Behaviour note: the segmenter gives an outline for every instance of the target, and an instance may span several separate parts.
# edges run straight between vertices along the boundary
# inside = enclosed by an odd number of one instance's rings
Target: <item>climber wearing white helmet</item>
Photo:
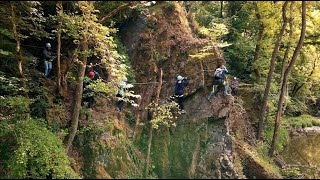
[[[125,102],[122,98],[126,96],[126,93],[127,89],[131,88],[134,86],[131,84],[127,84],[128,79],[126,78],[128,77],[124,77],[120,83],[118,85],[118,92],[116,96],[117,97],[119,97],[119,99],[117,103],[116,109],[117,111],[121,111],[122,107]]]
[[[51,48],[51,44],[50,43],[46,43],[46,47],[49,48]]]
[[[178,75],[177,78],[178,81],[182,80],[184,78],[182,76]]]
[[[238,88],[239,82],[235,76],[231,83],[231,87],[230,85],[231,89],[231,92],[232,96],[236,96],[238,92]]]
[[[183,76],[179,75],[176,78],[177,82],[176,80],[175,95],[176,99],[177,98],[180,110],[181,113],[185,113],[186,111],[184,109],[184,99],[185,101],[184,93],[184,89],[187,84],[188,86],[188,81],[186,77],[181,77]]]
[[[45,49],[43,50],[42,55],[42,60],[44,63],[45,72],[44,73],[45,77],[48,77],[49,73],[50,74],[52,67],[52,63],[54,56],[52,56],[53,52],[52,54],[51,44],[50,43],[46,43]]]

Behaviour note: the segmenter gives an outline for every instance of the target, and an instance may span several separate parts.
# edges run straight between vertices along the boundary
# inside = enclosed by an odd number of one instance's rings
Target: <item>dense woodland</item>
[[[135,119],[139,119],[133,110],[145,98],[139,90],[129,91],[124,99],[127,106],[120,112],[114,111],[117,100],[117,84],[124,76],[128,77],[128,82],[136,87],[144,83],[137,81],[137,68],[138,64],[134,65],[128,54],[135,50],[126,48],[124,44],[134,40],[125,39],[121,33],[134,18],[142,16],[155,18],[154,23],[145,26],[154,26],[157,22],[157,8],[178,4],[182,6],[192,27],[192,32],[196,38],[203,39],[203,46],[190,56],[200,59],[206,56],[207,51],[216,48],[220,49],[231,78],[236,76],[240,81],[238,98],[239,106],[247,108],[255,142],[251,146],[265,148],[256,155],[266,159],[281,172],[282,177],[299,177],[299,172],[290,170],[282,171],[275,161],[289,137],[289,129],[320,125],[320,3],[316,1],[0,1],[0,10],[0,55],[0,178],[100,178],[88,171],[93,163],[88,156],[81,160],[81,168],[75,168],[78,161],[75,157],[75,152],[101,151],[102,145],[91,145],[101,136],[109,131],[111,126],[102,125],[89,115],[96,111],[85,108],[82,103],[84,83],[88,78],[87,73],[93,70],[98,72],[100,76],[91,87],[96,98],[104,99],[104,104],[114,110],[108,112],[110,116],[120,122],[126,122],[133,129],[139,127]],[[149,120],[146,124],[147,131],[142,148],[133,139],[116,136],[121,141],[127,141],[126,149],[141,151],[142,156],[131,159],[140,159],[139,172],[121,176],[128,178],[161,178],[150,159],[150,155],[155,149],[151,147],[159,127],[179,126],[174,123],[176,103],[162,103],[164,98],[160,94],[162,83],[170,83],[167,79],[162,80],[162,76],[167,77],[160,67],[167,62],[166,55],[155,51],[151,56],[158,60],[159,74],[156,78],[149,78],[149,82],[157,82],[161,85],[149,87],[155,92],[154,101],[140,111],[148,112]],[[41,55],[46,44],[50,43],[55,54],[49,78],[45,77]],[[193,41],[187,35],[181,34],[181,41]],[[155,42],[144,46],[169,46]],[[108,172],[110,178],[119,178],[112,173]],[[112,124],[112,130],[121,125]],[[255,94],[248,99],[245,94]],[[245,107],[250,100],[252,107]],[[152,32],[148,38],[154,38]],[[143,64],[147,59],[141,59]],[[180,74],[171,74],[175,77]]]

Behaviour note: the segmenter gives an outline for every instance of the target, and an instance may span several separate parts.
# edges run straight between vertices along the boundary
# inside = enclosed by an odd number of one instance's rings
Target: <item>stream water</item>
[[[284,149],[281,153],[286,164],[295,165],[293,166],[299,168],[300,172],[306,175],[304,178],[310,178],[319,179],[320,177],[320,134],[316,135],[308,136],[293,136],[288,143]]]

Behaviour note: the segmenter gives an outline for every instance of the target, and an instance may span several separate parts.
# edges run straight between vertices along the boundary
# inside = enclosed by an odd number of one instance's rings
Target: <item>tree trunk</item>
[[[85,74],[86,67],[87,61],[87,56],[85,55],[79,63],[79,71],[76,83],[76,87],[74,100],[71,121],[71,130],[70,134],[66,147],[66,152],[68,155],[69,150],[71,146],[77,131],[81,106],[82,97],[83,93],[83,81]],[[88,50],[88,42],[87,35],[84,35],[84,37],[82,45],[82,52],[87,52]],[[88,32],[88,26],[86,26],[86,28],[85,32]]]
[[[280,82],[280,87],[281,89],[284,73],[286,65],[286,63],[288,56],[291,46],[291,41],[293,33],[293,21],[292,23],[293,19],[292,17],[293,11],[293,7],[294,1],[292,1],[290,5],[290,10],[289,27],[290,27],[289,32],[289,39],[285,53],[284,57],[282,61],[282,66]]]
[[[262,42],[264,30],[264,26],[262,22],[261,21],[261,15],[260,15],[258,7],[256,2],[255,1],[256,16],[260,23],[259,33],[258,34],[258,38],[255,50],[255,52],[253,60],[254,70],[253,70],[255,74],[256,80],[256,84],[260,84],[261,82],[261,74],[257,64],[257,61],[260,55],[261,44]]]
[[[11,1],[10,3],[11,13],[11,17],[12,27],[14,38],[16,42],[16,52],[18,59],[18,68],[19,74],[24,80],[25,78],[23,71],[23,61],[21,51],[21,44],[17,28],[16,19],[16,17],[15,8]]]
[[[223,1],[220,1],[220,18],[223,18]]]
[[[98,21],[100,23],[102,23],[114,15],[120,11],[121,11],[127,8],[128,7],[132,6],[133,4],[134,6],[134,1],[131,1],[125,4],[121,5],[115,9],[113,10],[105,16]]]
[[[148,178],[149,170],[149,165],[151,150],[152,141],[153,137],[153,130],[152,125],[149,121],[149,132],[148,147],[147,156],[145,166],[145,176],[146,180]],[[160,96],[161,89],[162,85],[163,72],[162,67],[160,70],[159,83],[156,96],[156,103],[158,104]]]
[[[281,44],[282,39],[287,23],[286,13],[286,9],[288,2],[289,1],[286,1],[283,6],[282,9],[283,23],[282,28],[280,32],[279,36],[275,44],[271,59],[270,63],[270,67],[267,79],[266,87],[264,93],[264,94],[261,111],[260,114],[259,125],[258,130],[257,139],[260,139],[264,128],[264,121],[265,115],[268,99],[272,78],[275,67],[275,60],[278,53],[280,42]]]
[[[305,39],[306,25],[306,2],[304,1],[302,1],[302,26],[300,38],[296,48],[294,52],[288,67],[287,67],[285,72],[284,75],[282,86],[277,109],[277,115],[276,115],[274,131],[272,143],[269,151],[269,155],[272,156],[273,156],[277,142],[278,138],[278,133],[280,124],[282,108],[282,104],[284,99],[285,91],[285,87],[287,83],[288,79],[288,76],[291,70],[294,65],[300,51],[302,47],[304,39]]]
[[[57,39],[57,44],[58,42],[57,51],[57,86],[58,92],[62,93],[61,92],[61,70],[60,66],[61,54],[60,52],[61,48],[61,32],[62,24],[61,13],[63,13],[63,10],[62,1],[58,1],[56,7],[56,9],[58,17],[58,22]]]
[[[149,130],[148,137],[149,135],[148,144],[148,148],[146,161],[145,168],[145,176],[146,180],[148,178],[149,170],[149,165],[151,150],[152,139],[153,137],[152,138],[153,134],[153,129],[151,123],[149,125]]]
[[[260,54],[261,45],[263,36],[264,27],[261,27],[259,31],[258,39],[256,47],[253,61],[254,67],[254,71],[256,79],[256,84],[260,84],[261,82],[261,74],[257,64],[256,64]]]
[[[22,85],[24,89],[27,89],[26,79],[24,74],[23,71],[23,60],[21,50],[21,41],[19,35],[19,33],[17,27],[18,26],[17,23],[15,8],[14,4],[10,1],[11,16],[11,20],[13,33],[14,38],[16,42],[16,52],[18,59],[18,68],[19,74],[22,79],[22,81],[23,85]],[[29,98],[27,91],[23,91],[25,97],[28,98]],[[29,106],[27,109],[27,112],[30,112]]]
[[[288,56],[291,46],[291,42],[293,31],[293,17],[292,19],[293,11],[293,7],[294,1],[292,1],[290,5],[290,10],[289,25],[290,29],[289,30],[289,39],[285,53],[284,57],[282,61],[282,65],[281,74],[279,90],[280,92],[281,90],[283,79],[284,73]],[[280,113],[284,114],[284,110],[286,109],[285,102],[285,100],[284,99],[283,106],[283,111]],[[287,85],[285,87],[286,95],[287,97],[288,88],[287,90]]]

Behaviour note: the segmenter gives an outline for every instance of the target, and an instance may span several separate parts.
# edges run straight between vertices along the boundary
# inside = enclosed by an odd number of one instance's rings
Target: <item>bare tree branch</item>
[[[133,5],[133,1],[129,1],[131,2],[122,5],[113,10],[108,14],[99,20],[98,22],[101,23],[108,19],[120,11],[122,11],[124,9]]]

